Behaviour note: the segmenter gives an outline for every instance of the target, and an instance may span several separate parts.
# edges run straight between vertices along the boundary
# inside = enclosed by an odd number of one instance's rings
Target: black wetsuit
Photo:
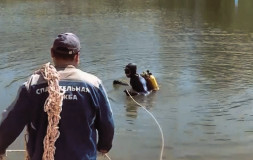
[[[133,74],[135,75],[131,75],[130,79],[130,83],[132,87],[133,90],[139,93],[146,93],[148,92],[146,80],[141,76],[138,74]]]

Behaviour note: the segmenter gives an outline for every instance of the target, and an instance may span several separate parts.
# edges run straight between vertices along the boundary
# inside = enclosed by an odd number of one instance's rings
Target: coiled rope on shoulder
[[[59,138],[60,134],[58,125],[60,120],[61,119],[60,114],[62,110],[63,98],[65,91],[60,88],[59,83],[60,76],[54,66],[49,63],[46,63],[41,67],[40,72],[45,80],[48,82],[48,91],[49,95],[45,102],[44,107],[44,111],[47,112],[48,116],[48,123],[46,135],[43,142],[44,146],[44,152],[42,158],[42,160],[54,160],[54,156],[56,148],[55,145],[56,140]],[[7,157],[7,153],[10,152],[26,152],[25,158],[26,160],[30,160],[29,154],[27,152],[27,147],[26,150],[6,150],[6,152],[5,156]],[[109,160],[111,160],[111,159],[107,153],[103,155]],[[0,160],[2,159],[4,155],[0,155]],[[27,145],[27,143],[26,136],[25,137],[25,141]]]
[[[45,63],[40,70],[41,73],[44,78],[48,83],[48,91],[49,95],[45,102],[44,106],[44,110],[47,114],[48,116],[48,123],[46,135],[43,142],[44,146],[44,152],[42,158],[42,160],[54,160],[54,156],[56,148],[55,143],[58,138],[60,134],[58,125],[60,120],[61,119],[60,114],[62,110],[63,99],[64,91],[60,89],[59,82],[60,77],[54,66],[49,63]]]
[[[164,137],[163,133],[162,128],[158,122],[155,117],[151,112],[146,109],[146,107],[145,107],[136,101],[131,95],[128,91],[127,89],[126,91],[127,93],[132,100],[138,105],[142,108],[153,118],[159,129],[161,135],[162,143],[161,147],[160,158],[159,160],[162,160],[163,158],[164,144]]]

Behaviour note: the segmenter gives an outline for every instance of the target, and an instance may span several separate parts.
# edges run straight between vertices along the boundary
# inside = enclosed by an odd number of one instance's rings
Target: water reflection
[[[138,112],[137,114],[137,110],[139,106],[132,102],[131,101],[130,99],[126,99],[125,104],[126,102],[126,107],[125,105],[126,111],[126,116],[132,118],[137,118]]]
[[[164,159],[177,160],[198,160],[243,159],[247,160],[252,159],[252,127],[253,114],[252,110],[253,100],[252,62],[253,44],[253,23],[251,19],[253,4],[252,0],[229,1],[225,0],[193,0],[189,1],[179,0],[128,0],[118,1],[112,0],[98,1],[74,0],[70,1],[64,0],[59,1],[37,0],[30,1],[2,0],[0,4],[0,31],[1,35],[0,62],[0,87],[3,92],[0,92],[1,110],[8,106],[16,94],[17,88],[35,70],[42,64],[50,61],[50,46],[53,39],[59,32],[73,31],[81,38],[82,50],[80,69],[96,74],[102,79],[108,92],[116,121],[116,134],[113,148],[110,154],[112,158],[124,160],[137,159],[153,160],[159,158],[160,138],[156,126],[148,115],[131,100],[123,91],[125,87],[112,87],[112,81],[123,75],[123,65],[133,61],[138,64],[140,71],[148,69],[154,72],[161,88],[158,92],[146,97],[136,97],[137,101],[147,107],[155,116],[161,124],[165,133],[165,150]],[[10,147],[19,149],[23,147],[22,138]]]
[[[153,92],[146,96],[138,95],[139,96],[127,97],[127,95],[125,101],[126,107],[125,105],[126,111],[126,116],[132,118],[137,118],[139,108],[140,109],[142,109],[141,106],[146,108],[148,110],[152,109],[156,100],[155,99],[156,95],[156,91]]]
[[[237,9],[238,7],[238,0],[234,0],[235,6]]]

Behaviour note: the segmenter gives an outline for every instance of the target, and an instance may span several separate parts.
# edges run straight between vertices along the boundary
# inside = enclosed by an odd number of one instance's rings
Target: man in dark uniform
[[[64,91],[62,107],[61,118],[58,126],[60,134],[55,144],[56,149],[54,156],[54,160],[96,160],[97,152],[107,153],[111,149],[114,132],[114,124],[111,107],[105,90],[100,79],[93,75],[83,71],[77,68],[79,63],[80,49],[80,42],[77,36],[72,33],[64,33],[57,36],[51,49],[51,55],[56,69],[60,77],[59,82],[60,88]],[[20,87],[17,97],[11,106],[3,112],[2,120],[0,124],[0,159],[4,155],[7,148],[19,135],[26,125],[28,129],[28,136],[27,149],[30,160],[41,160],[44,151],[43,146],[43,141],[46,134],[48,123],[48,115],[43,111],[45,102],[49,94],[48,91],[48,85],[41,72],[37,71],[31,76],[29,80]]]

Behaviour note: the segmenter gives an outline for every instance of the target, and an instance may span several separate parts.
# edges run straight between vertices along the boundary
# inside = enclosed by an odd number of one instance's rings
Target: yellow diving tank
[[[155,77],[151,74],[153,73],[149,73],[149,80],[152,87],[152,90],[156,90],[155,91],[159,90],[159,87]]]
[[[147,72],[142,72],[144,73],[140,76],[144,77],[147,83],[148,90],[150,91],[151,90],[155,90],[155,91],[159,90],[159,87],[155,77],[151,74],[153,73],[148,72],[150,71],[148,69]]]

